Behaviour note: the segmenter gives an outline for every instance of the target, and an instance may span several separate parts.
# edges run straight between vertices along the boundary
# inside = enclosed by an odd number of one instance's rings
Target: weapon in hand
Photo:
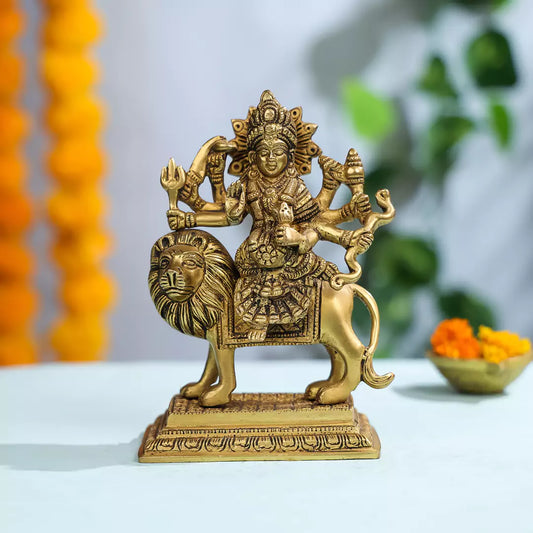
[[[172,216],[177,217],[175,226],[170,228],[176,230],[183,228],[184,227],[185,213],[178,208],[178,195],[181,188],[185,185],[186,179],[186,173],[182,166],[176,166],[174,159],[170,158],[168,166],[163,168],[161,172],[160,181],[163,188],[167,193],[169,200],[169,209],[167,212],[167,217]]]
[[[359,279],[362,273],[361,267],[357,261],[357,256],[367,250],[367,246],[363,246],[360,240],[364,239],[364,235],[369,233],[373,235],[376,229],[383,225],[390,223],[395,215],[395,210],[390,197],[390,192],[386,189],[381,189],[376,194],[376,201],[383,211],[382,213],[372,212],[368,214],[362,227],[358,230],[354,232],[345,256],[345,260],[351,272],[347,274],[338,274],[330,280],[331,287],[338,290],[348,283],[356,283]]]

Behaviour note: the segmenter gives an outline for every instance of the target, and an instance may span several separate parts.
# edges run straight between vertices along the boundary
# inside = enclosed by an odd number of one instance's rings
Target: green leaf
[[[380,298],[380,311],[383,322],[387,323],[387,327],[391,329],[395,334],[404,333],[411,324],[413,319],[413,299],[414,291],[400,290],[388,296],[388,298]]]
[[[513,124],[511,116],[507,108],[502,104],[496,101],[492,101],[489,105],[489,122],[494,133],[498,141],[499,145],[503,148],[509,147],[512,137]]]
[[[369,264],[364,267],[369,269],[368,275],[372,283],[382,294],[387,294],[392,298],[392,289],[395,293],[401,290],[409,290],[435,282],[438,268],[438,261],[436,253],[432,244],[418,237],[400,236],[388,232],[384,232],[376,237],[375,251],[371,248],[368,254]]]
[[[395,129],[397,122],[397,117],[396,110],[392,102],[373,93],[360,82],[357,79],[353,78],[342,81],[341,87],[343,104],[349,116],[354,129],[361,135],[375,141],[379,141],[383,139]]]
[[[452,0],[453,3],[460,4],[466,8],[475,9],[497,8],[500,4],[506,3],[510,0]]]
[[[474,122],[470,119],[466,117],[454,115],[450,116],[440,115],[431,125],[428,133],[429,147],[430,145],[432,155],[437,157],[453,148],[462,138],[472,130],[474,126]]]
[[[515,85],[517,81],[517,75],[509,43],[505,35],[493,29],[486,31],[471,41],[467,49],[466,60],[469,70],[477,85],[482,88],[497,87],[509,87]]]
[[[430,126],[426,136],[424,160],[424,165],[430,177],[437,181],[441,181],[453,163],[454,159],[453,149],[474,127],[474,122],[466,117],[455,115],[441,115],[436,118]]]
[[[475,331],[481,325],[485,325],[492,328],[495,327],[495,320],[493,312],[488,305],[476,296],[460,290],[454,290],[449,292],[440,294],[438,302],[439,307],[445,318],[461,318],[468,319]]]
[[[492,8],[496,10],[500,8],[504,7],[508,5],[513,1],[511,0],[492,0],[491,2]]]
[[[391,189],[398,175],[397,169],[387,162],[380,162],[377,166],[368,171],[365,171],[365,193],[373,200],[378,190],[386,188],[387,189]]]
[[[430,59],[423,74],[418,83],[418,88],[437,97],[446,98],[457,98],[457,92],[449,80],[445,63],[440,56],[434,55]]]

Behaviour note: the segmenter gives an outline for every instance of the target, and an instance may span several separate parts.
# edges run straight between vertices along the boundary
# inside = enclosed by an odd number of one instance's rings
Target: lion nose
[[[181,269],[170,269],[167,271],[167,275],[171,284],[176,285],[178,276],[181,276]]]

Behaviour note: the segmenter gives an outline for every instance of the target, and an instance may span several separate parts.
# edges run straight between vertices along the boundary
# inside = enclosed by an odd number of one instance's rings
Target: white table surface
[[[232,531],[291,531],[424,532],[533,531],[533,421],[532,406],[533,372],[530,367],[503,395],[488,397],[463,396],[451,391],[428,361],[377,360],[377,371],[395,371],[397,378],[387,390],[373,390],[363,384],[353,393],[357,408],[368,415],[382,441],[381,460],[159,464],[138,464],[136,454],[144,428],[163,412],[179,386],[200,374],[202,361],[185,363],[151,362],[142,363],[54,364],[0,370],[0,532],[43,532]],[[327,375],[328,363],[324,361],[237,361],[238,391],[302,391],[307,383]]]

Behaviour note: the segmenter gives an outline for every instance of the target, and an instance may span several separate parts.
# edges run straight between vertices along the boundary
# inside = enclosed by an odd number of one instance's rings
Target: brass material
[[[439,371],[455,389],[461,392],[476,394],[495,394],[500,393],[513,381],[519,376],[532,359],[532,352],[517,356],[511,357],[499,363],[494,363],[481,359],[457,359],[436,355],[430,351],[425,354],[430,361],[434,363]]]
[[[247,460],[296,460],[378,458],[380,453],[380,441],[365,416],[354,410],[351,395],[346,402],[331,406],[324,406],[306,400],[302,394],[235,394],[227,406],[216,408],[202,408],[196,400],[189,400],[179,395],[172,398],[168,410],[147,428],[139,452],[139,461],[144,462],[240,461]]]
[[[250,108],[246,119],[232,120],[235,138],[229,141],[221,136],[213,137],[201,147],[188,171],[171,160],[161,173],[161,184],[169,195],[168,223],[172,231],[159,239],[152,248],[149,281],[150,293],[159,313],[173,327],[184,333],[208,340],[210,344],[205,369],[199,381],[185,385],[180,394],[206,408],[229,404],[235,386],[234,349],[242,346],[322,343],[327,348],[332,364],[329,378],[308,385],[305,398],[323,405],[344,404],[361,380],[375,388],[387,387],[394,377],[392,373],[381,376],[375,373],[372,362],[379,335],[379,312],[373,296],[357,283],[362,272],[356,258],[371,246],[377,228],[392,221],[395,213],[388,190],[379,190],[375,197],[381,212],[373,212],[368,196],[364,194],[364,169],[357,151],[349,149],[344,165],[326,156],[311,138],[318,126],[302,121],[302,108],[287,109],[281,106],[270,91],[264,91],[257,107]],[[234,261],[218,239],[196,226],[213,227],[240,224],[248,214],[253,218],[250,236],[238,248]],[[370,341],[365,347],[353,331],[351,321],[354,296],[365,303],[372,320]],[[344,246],[349,273],[342,274],[336,265],[315,254],[312,249],[320,239]],[[315,199],[300,176],[311,172],[312,160],[317,157],[323,176],[322,188]],[[338,210],[329,208],[341,183],[351,190],[351,200]],[[199,188],[207,176],[210,182],[213,202],[200,197]],[[227,155],[232,159],[227,172],[238,177],[226,190],[223,179]],[[359,229],[340,229],[339,225],[357,219],[361,225]],[[181,201],[193,210],[185,212],[177,205]]]

